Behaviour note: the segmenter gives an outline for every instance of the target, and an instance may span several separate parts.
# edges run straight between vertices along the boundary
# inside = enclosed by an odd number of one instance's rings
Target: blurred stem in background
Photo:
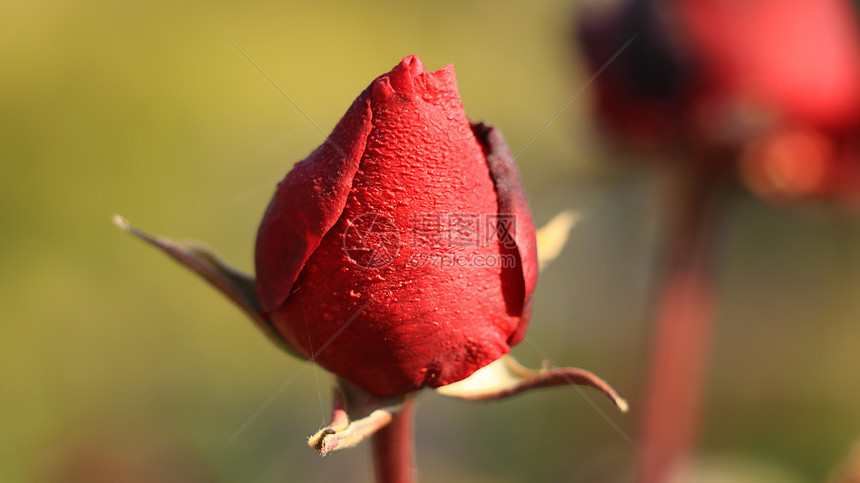
[[[668,194],[668,222],[664,280],[658,302],[656,326],[646,390],[639,469],[640,482],[684,481],[680,474],[691,460],[698,429],[714,314],[712,272],[715,267],[714,240],[718,215],[716,203],[720,181],[735,181],[770,202],[822,202],[855,209],[860,205],[860,34],[856,5],[846,0],[820,0],[815,2],[691,0],[627,0],[592,9],[580,18],[576,37],[593,72],[603,71],[596,81],[595,120],[607,130],[617,145],[657,155],[656,168],[668,168],[675,182]],[[604,62],[633,34],[637,37],[626,52],[604,70]],[[663,163],[677,152],[681,163]]]
[[[653,341],[642,429],[638,478],[641,483],[670,482],[688,459],[695,444],[700,418],[703,389],[709,359],[714,307],[712,275],[714,264],[714,239],[718,220],[717,181],[710,170],[702,169],[699,163],[682,163],[672,167],[670,186],[666,200],[668,231],[665,259],[667,270],[658,303],[656,332]]]

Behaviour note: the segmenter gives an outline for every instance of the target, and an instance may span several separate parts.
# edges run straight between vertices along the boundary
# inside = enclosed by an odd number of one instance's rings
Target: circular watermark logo
[[[400,233],[393,219],[380,213],[365,213],[354,218],[350,221],[344,233],[343,242],[345,251],[348,257],[361,268],[381,268],[389,264],[396,259],[400,249]]]

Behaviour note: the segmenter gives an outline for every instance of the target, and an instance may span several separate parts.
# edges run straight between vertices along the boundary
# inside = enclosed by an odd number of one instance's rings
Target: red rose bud
[[[535,227],[516,169],[498,131],[482,125],[471,125],[462,108],[452,65],[428,74],[418,57],[409,56],[360,94],[324,144],[293,168],[279,185],[261,223],[256,244],[257,295],[265,315],[294,348],[336,374],[379,396],[398,396],[427,386],[437,387],[459,381],[504,355],[523,338],[530,315],[530,301],[537,277]]]
[[[525,337],[539,264],[545,265],[558,255],[576,216],[564,211],[537,233],[513,159],[499,131],[482,124],[470,124],[463,111],[451,66],[428,74],[417,57],[407,57],[389,73],[376,79],[354,102],[326,142],[293,169],[279,185],[259,228],[256,250],[256,279],[226,264],[210,250],[198,243],[176,242],[139,231],[118,215],[113,221],[120,227],[154,246],[210,283],[245,313],[266,336],[289,353],[317,362],[337,375],[331,423],[309,438],[308,444],[322,454],[354,446],[387,425],[411,413],[411,393],[423,387],[443,387],[442,395],[467,400],[498,400],[535,389],[569,385],[588,385],[602,392],[623,412],[628,404],[605,381],[584,369],[560,367],[547,361],[540,370],[525,369],[506,353]],[[542,244],[542,258],[536,257],[538,239]]]

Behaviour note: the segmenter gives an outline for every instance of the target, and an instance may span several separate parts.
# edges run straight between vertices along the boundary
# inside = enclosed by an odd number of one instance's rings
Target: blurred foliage
[[[372,474],[366,445],[321,460],[303,442],[328,417],[329,375],[308,366],[230,446],[224,444],[301,366],[269,345],[237,310],[192,275],[111,226],[109,217],[117,211],[148,231],[208,241],[227,260],[249,271],[256,226],[275,185],[291,165],[319,145],[323,136],[230,45],[233,40],[325,134],[364,87],[408,54],[419,54],[430,70],[454,62],[467,113],[501,127],[514,151],[523,146],[586,81],[568,31],[577,9],[568,2],[314,2],[129,2],[36,0],[3,4],[0,25],[0,315],[0,481],[323,481],[337,477],[368,482]],[[855,349],[860,336],[860,227],[853,216],[817,209],[771,206],[734,194],[727,203],[720,262],[720,306],[702,447],[703,461],[724,456],[778,468],[773,481],[820,480],[843,459],[860,431],[860,390],[852,378],[860,367]],[[585,214],[566,250],[541,278],[530,336],[557,364],[587,367],[612,382],[632,403],[633,413],[622,417],[592,394],[606,413],[636,440],[637,407],[649,341],[650,298],[659,240],[659,179],[606,166],[619,153],[604,153],[587,119],[588,89],[521,152],[517,159],[539,224],[569,206]],[[635,450],[574,391],[555,390],[494,404],[465,404],[426,394],[418,412],[419,477],[426,481],[545,481],[562,480],[617,481],[631,476]],[[516,351],[522,361],[536,366],[540,356],[526,345]]]

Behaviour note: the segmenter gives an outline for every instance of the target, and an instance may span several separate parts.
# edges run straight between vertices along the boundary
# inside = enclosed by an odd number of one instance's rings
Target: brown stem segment
[[[642,427],[638,482],[643,483],[661,483],[672,480],[689,457],[697,437],[701,408],[701,401],[709,353],[713,311],[711,270],[715,217],[716,180],[713,173],[684,166],[678,169],[674,191],[670,192],[670,237],[666,261],[668,269],[659,301],[656,332],[653,345]]]
[[[405,403],[402,409],[394,415],[390,423],[376,432],[372,437],[374,463],[377,483],[413,483],[415,479],[414,432],[414,416],[415,398],[410,398]]]
[[[352,447],[369,438],[375,433],[390,423],[398,412],[402,410],[408,397],[386,398],[379,398],[345,380],[339,379],[334,387],[332,420],[330,424],[308,438],[308,445],[324,456],[334,451]]]

